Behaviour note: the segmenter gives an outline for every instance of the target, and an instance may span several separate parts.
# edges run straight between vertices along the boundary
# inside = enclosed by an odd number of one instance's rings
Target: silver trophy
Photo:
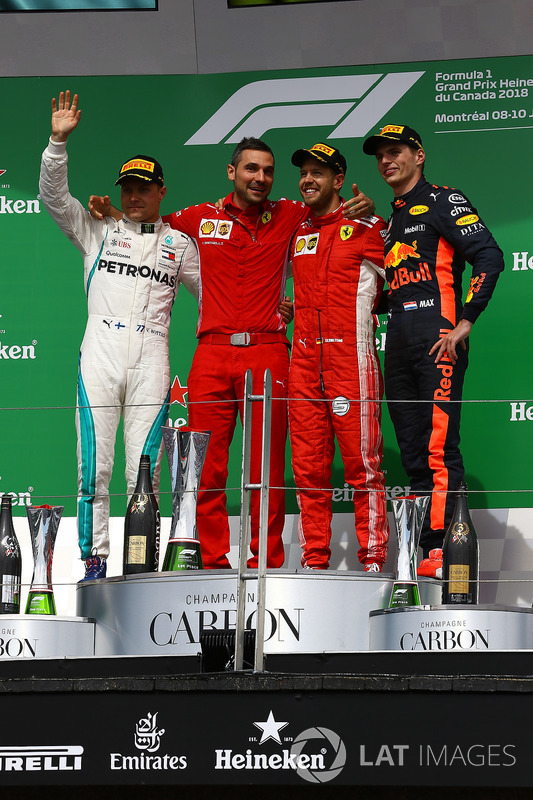
[[[52,584],[52,566],[53,552],[59,524],[64,508],[63,506],[46,506],[31,506],[26,509],[30,530],[34,562],[34,569],[26,606],[25,614],[56,615],[56,610]]]
[[[186,427],[176,428],[162,427],[162,433],[169,464],[172,494],[172,515],[170,535],[162,567],[163,571],[188,570],[203,569],[200,545],[197,532],[196,515],[198,492],[202,470],[211,433],[204,431],[193,431]]]
[[[431,496],[396,498],[391,501],[397,530],[398,559],[396,577],[393,586],[389,606],[391,608],[420,605],[420,599],[417,578],[416,565],[418,545],[423,522],[429,501]]]

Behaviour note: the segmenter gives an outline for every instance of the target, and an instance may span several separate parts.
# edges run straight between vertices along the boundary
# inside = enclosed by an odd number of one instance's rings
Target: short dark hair
[[[236,167],[242,156],[243,151],[248,149],[266,152],[270,153],[274,161],[274,154],[270,147],[262,140],[252,137],[244,137],[236,146],[233,152],[231,160],[231,166]]]

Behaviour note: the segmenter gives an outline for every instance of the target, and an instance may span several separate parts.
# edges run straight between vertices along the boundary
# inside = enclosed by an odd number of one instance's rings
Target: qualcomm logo
[[[252,723],[262,732],[259,740],[254,736],[249,738],[250,742],[260,746],[271,740],[276,744],[282,745],[281,751],[269,752],[258,752],[249,747],[242,754],[229,749],[215,750],[215,770],[294,770],[298,776],[311,783],[322,783],[330,781],[339,775],[346,763],[346,749],[344,743],[334,731],[322,727],[308,728],[295,737],[281,737],[280,732],[288,726],[288,721],[276,721],[271,709],[266,720]],[[289,747],[283,747],[283,743],[289,743]]]
[[[245,136],[261,137],[267,131],[279,128],[333,126],[325,138],[350,138],[366,136],[411,87],[420,79],[424,72],[414,71],[383,74],[341,75],[322,77],[272,79],[251,82],[237,90],[196,132],[185,144],[190,145],[203,145],[224,143],[237,143]]]

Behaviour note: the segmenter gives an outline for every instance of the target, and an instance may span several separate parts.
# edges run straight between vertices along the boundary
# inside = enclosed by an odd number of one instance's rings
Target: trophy
[[[162,567],[163,571],[194,570],[203,569],[200,545],[197,532],[196,517],[197,498],[201,474],[211,433],[194,431],[186,427],[178,428],[161,427],[169,464],[172,494],[172,515],[170,535]]]
[[[416,555],[423,521],[430,498],[429,496],[409,497],[393,499],[392,504],[397,533],[398,559],[396,578],[393,585],[389,606],[391,608],[420,605],[420,599],[416,571]]]
[[[44,505],[45,506],[31,506],[26,509],[29,523],[34,561],[33,575],[27,601],[25,614],[56,615],[56,610],[51,579],[53,552],[58,528],[64,507]]]

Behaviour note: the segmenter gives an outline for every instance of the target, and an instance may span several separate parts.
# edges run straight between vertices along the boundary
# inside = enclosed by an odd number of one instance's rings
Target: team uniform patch
[[[200,221],[199,230],[199,238],[221,238],[225,239],[229,238],[233,224],[232,221],[213,219],[208,219],[204,218]]]

